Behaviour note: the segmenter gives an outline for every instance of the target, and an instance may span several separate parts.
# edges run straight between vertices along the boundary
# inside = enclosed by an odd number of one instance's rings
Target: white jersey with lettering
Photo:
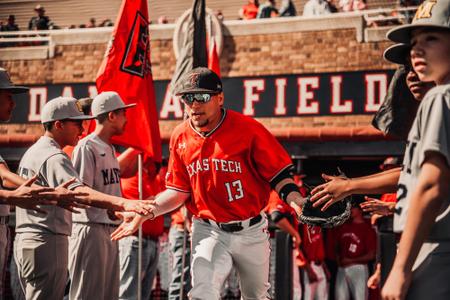
[[[447,164],[450,165],[450,84],[433,87],[426,95],[421,103],[415,120],[408,136],[408,141],[397,193],[397,198],[396,211],[394,219],[394,230],[397,232],[402,232],[405,225],[411,198],[416,188],[422,165],[424,162],[426,151],[432,151],[437,152],[446,158]],[[450,198],[444,204],[439,215],[436,219],[428,238],[434,240],[450,239]]]
[[[100,139],[94,132],[79,141],[72,154],[72,161],[75,168],[78,172],[81,180],[84,184],[92,188],[97,191],[107,194],[122,197],[120,182],[120,170],[119,163],[115,155],[115,150],[113,146]],[[106,209],[96,208],[92,207],[85,209],[80,209],[81,214],[73,214],[73,221],[80,223],[94,223],[117,224],[117,221],[113,221],[108,217]]]
[[[55,140],[46,136],[42,136],[39,140],[26,151],[20,162],[18,174],[27,180],[37,174],[36,184],[47,187],[56,187],[73,178],[78,178],[78,175],[69,158],[61,149]],[[47,212],[47,214],[40,213],[33,210],[29,210],[18,207],[16,209],[16,232],[52,233],[66,235],[71,235],[72,219],[70,212],[57,206],[39,206]],[[83,184],[78,180],[68,187],[72,189]]]

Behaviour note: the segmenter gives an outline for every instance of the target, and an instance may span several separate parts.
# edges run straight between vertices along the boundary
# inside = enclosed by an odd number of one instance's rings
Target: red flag
[[[214,72],[220,77],[221,76],[220,71],[220,64],[219,57],[217,51],[216,43],[213,37],[209,40],[211,41],[210,46],[211,49],[210,49],[208,57],[208,68]]]
[[[143,151],[157,161],[161,161],[161,143],[153,82],[151,70],[150,53],[149,24],[147,0],[123,0],[107,52],[97,75],[96,84],[98,92],[109,91],[116,91],[126,104],[137,103],[136,107],[127,110],[127,117],[128,121],[124,134],[114,137],[112,142],[120,145],[133,147]]]

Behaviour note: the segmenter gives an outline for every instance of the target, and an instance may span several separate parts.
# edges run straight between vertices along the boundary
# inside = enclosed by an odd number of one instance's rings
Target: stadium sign
[[[223,78],[226,107],[252,117],[282,117],[305,116],[324,116],[362,114],[372,114],[377,111],[385,97],[390,79],[393,74],[393,70],[375,71],[312,74],[260,76]],[[71,96],[77,98],[88,97],[95,97],[97,91],[94,83],[70,83],[66,84],[58,84],[31,86],[28,94],[22,94],[15,96],[17,106],[11,123],[26,123],[39,121],[42,107],[47,101],[58,96]],[[170,120],[181,119],[183,115],[183,106],[177,97],[172,97],[169,91],[169,80],[154,81],[158,112],[160,120]]]

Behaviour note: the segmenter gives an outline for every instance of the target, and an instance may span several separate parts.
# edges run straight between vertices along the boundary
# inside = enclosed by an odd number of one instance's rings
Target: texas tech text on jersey
[[[187,165],[186,168],[190,177],[200,172],[208,171],[212,170],[213,171],[218,171],[230,173],[242,173],[241,163],[237,161],[228,160],[213,158],[206,158],[201,160],[197,160]]]

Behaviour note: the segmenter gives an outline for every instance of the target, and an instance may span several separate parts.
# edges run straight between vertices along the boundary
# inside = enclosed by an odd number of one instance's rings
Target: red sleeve
[[[262,124],[256,123],[253,129],[254,131],[254,136],[251,149],[251,157],[252,157],[256,168],[262,177],[269,182],[281,172],[292,165],[292,161],[288,154],[281,144],[276,139]]]
[[[190,193],[191,189],[189,177],[186,168],[181,159],[179,151],[181,146],[182,147],[186,148],[185,143],[179,142],[179,135],[172,135],[170,143],[170,155],[168,165],[168,170],[166,176],[166,186],[168,189],[172,189],[184,192]]]

